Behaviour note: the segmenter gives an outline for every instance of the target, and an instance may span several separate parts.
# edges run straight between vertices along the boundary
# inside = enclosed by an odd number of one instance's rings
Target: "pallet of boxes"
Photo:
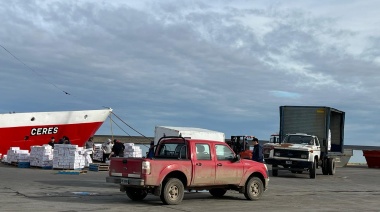
[[[45,145],[41,146],[31,146],[30,156],[29,158],[31,167],[36,167],[44,169],[52,169],[53,167],[53,150],[51,146],[49,145]]]
[[[6,158],[6,162],[10,165],[12,165],[16,166],[20,168],[29,168],[30,166],[29,158],[30,154],[28,150],[21,150],[20,147],[10,147],[10,148],[7,152]]]
[[[55,144],[54,146],[53,157],[53,169],[63,170],[57,173],[60,174],[77,174],[85,173],[87,172],[83,170],[84,167],[88,167],[91,162],[92,164],[92,161],[89,152],[82,147],[78,147],[78,145],[64,144]]]
[[[103,171],[108,171],[109,169],[109,164],[107,163],[90,163],[88,169],[89,167],[89,171],[96,171],[94,172]],[[97,161],[102,162],[103,160],[103,153],[102,144],[95,144],[95,146],[93,156],[93,161]]]
[[[1,161],[2,163],[6,163],[7,161],[7,155],[4,155],[0,154]]]
[[[124,143],[125,148],[124,151],[124,157],[135,157],[142,158],[142,150],[140,146],[134,145],[134,143]]]
[[[4,155],[2,162],[22,168],[38,167],[51,169],[52,167],[52,158],[53,160],[52,150],[51,146],[47,145],[45,146],[31,146],[31,151],[25,150],[21,150],[20,147],[12,147],[7,151],[7,155]]]

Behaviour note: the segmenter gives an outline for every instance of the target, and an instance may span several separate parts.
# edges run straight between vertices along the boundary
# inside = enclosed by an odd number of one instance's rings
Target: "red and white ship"
[[[0,114],[0,154],[5,155],[10,147],[21,147],[19,149],[30,150],[30,146],[47,144],[53,136],[57,143],[62,136],[67,136],[72,144],[83,146],[86,141],[92,136],[94,135],[112,111],[112,109],[101,109],[99,110],[65,111],[49,112],[40,112],[18,113]]]

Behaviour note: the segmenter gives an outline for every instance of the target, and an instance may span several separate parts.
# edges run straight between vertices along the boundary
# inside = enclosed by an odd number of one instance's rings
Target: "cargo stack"
[[[78,147],[78,145],[62,144],[56,144],[54,145],[53,158],[53,168],[56,169],[72,169],[70,170],[83,169],[85,166],[85,154],[84,156],[85,151],[84,151],[83,147]]]
[[[31,146],[30,157],[30,166],[45,168],[45,169],[54,167],[53,166],[53,150],[51,146],[49,145],[45,145],[41,146]]]
[[[126,143],[124,144],[125,148],[124,153],[124,157],[137,157],[142,158],[142,150],[140,146],[135,146],[134,143]]]
[[[2,160],[2,163],[7,163],[7,155],[3,155],[2,158],[1,162]]]
[[[29,159],[30,155],[28,150],[21,150],[20,147],[10,147],[10,148],[7,152],[7,162],[10,163],[27,162],[29,162]]]

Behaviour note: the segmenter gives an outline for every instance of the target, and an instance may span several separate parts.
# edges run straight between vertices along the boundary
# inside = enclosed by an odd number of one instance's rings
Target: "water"
[[[364,156],[363,155],[363,151],[361,150],[354,150],[353,152],[353,156],[350,158],[349,163],[366,163],[366,160]]]

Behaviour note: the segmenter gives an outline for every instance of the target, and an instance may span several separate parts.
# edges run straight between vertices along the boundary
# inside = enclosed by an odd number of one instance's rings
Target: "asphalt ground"
[[[270,178],[269,187],[260,200],[256,201],[249,201],[245,199],[243,194],[230,190],[223,198],[214,198],[207,192],[196,192],[186,193],[182,204],[173,206],[163,205],[158,196],[148,195],[142,202],[136,202],[129,200],[125,193],[120,192],[118,185],[106,183],[105,178],[108,173],[103,171],[99,172],[90,171],[77,175],[58,174],[59,170],[45,170],[38,168],[20,168],[0,163],[0,211],[64,211],[68,212],[81,211],[151,211],[158,212],[163,211],[167,212],[178,211],[199,211],[204,212],[213,211],[226,212],[243,211],[380,211],[380,169],[371,169],[364,167],[351,167],[337,168],[335,175],[331,176],[322,175],[321,170],[317,170],[317,179],[309,179],[308,174],[293,174],[287,171],[279,171],[279,176]]]

